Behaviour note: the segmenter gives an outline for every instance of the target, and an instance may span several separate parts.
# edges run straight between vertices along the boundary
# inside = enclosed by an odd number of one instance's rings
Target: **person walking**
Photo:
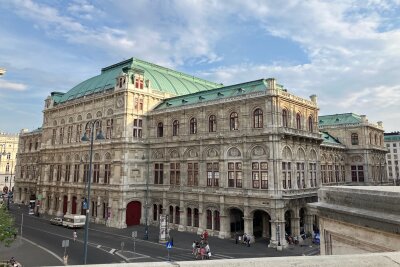
[[[77,234],[75,229],[73,232],[73,241],[75,242],[77,238]]]

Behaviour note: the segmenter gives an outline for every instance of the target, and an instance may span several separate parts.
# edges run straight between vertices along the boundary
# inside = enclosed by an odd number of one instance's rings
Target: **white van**
[[[63,220],[63,226],[69,228],[77,228],[84,227],[86,219],[86,216],[84,215],[80,215],[70,214],[68,215],[64,215]]]

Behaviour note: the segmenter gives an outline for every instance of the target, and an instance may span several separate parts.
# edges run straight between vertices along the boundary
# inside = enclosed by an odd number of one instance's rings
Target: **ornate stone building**
[[[244,232],[259,237],[269,237],[271,246],[285,245],[285,232],[298,236],[301,230],[311,231],[314,221],[305,204],[317,201],[317,189],[323,184],[343,184],[351,181],[351,165],[348,160],[354,154],[346,142],[346,128],[341,130],[342,136],[335,138],[335,127],[326,125],[321,135],[318,128],[318,109],[316,96],[311,96],[309,100],[298,97],[271,79],[262,79],[229,86],[213,83],[136,59],[130,59],[102,69],[101,74],[83,82],[66,93],[53,92],[45,101],[44,120],[40,133],[40,150],[37,162],[40,173],[34,184],[27,184],[26,165],[33,152],[23,151],[25,161],[18,161],[18,199],[26,199],[23,193],[33,190],[41,201],[40,212],[59,215],[70,213],[84,213],[82,202],[85,196],[85,182],[89,174],[89,144],[81,141],[82,134],[91,132],[86,123],[96,120],[93,131],[103,133],[106,139],[101,141],[94,140],[91,200],[90,207],[91,220],[120,228],[142,223],[157,224],[160,214],[168,214],[170,227],[183,231],[200,232],[206,228],[211,235],[227,238],[235,232]],[[354,128],[371,129],[383,135],[382,126],[367,126],[361,123]],[[369,172],[365,172],[365,180],[357,179],[357,184],[370,183]],[[21,142],[32,139],[27,132],[21,136]],[[384,148],[379,149],[379,142],[373,149],[384,156]],[[359,153],[370,148],[360,142]],[[358,135],[363,138],[367,131],[361,130]],[[326,176],[321,180],[322,165]],[[367,160],[365,168],[370,168]]]

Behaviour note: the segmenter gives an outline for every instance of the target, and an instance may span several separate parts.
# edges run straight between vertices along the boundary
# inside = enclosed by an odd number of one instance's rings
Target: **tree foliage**
[[[16,235],[16,230],[14,226],[14,220],[13,218],[6,209],[6,205],[4,205],[0,204],[0,243],[2,243],[6,246],[9,247],[14,240]]]

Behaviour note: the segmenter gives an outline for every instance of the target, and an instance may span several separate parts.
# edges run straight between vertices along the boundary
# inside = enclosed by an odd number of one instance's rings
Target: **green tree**
[[[0,243],[2,243],[6,246],[9,247],[14,240],[16,235],[16,230],[14,226],[14,220],[13,218],[6,209],[6,205],[4,205],[0,204]]]

